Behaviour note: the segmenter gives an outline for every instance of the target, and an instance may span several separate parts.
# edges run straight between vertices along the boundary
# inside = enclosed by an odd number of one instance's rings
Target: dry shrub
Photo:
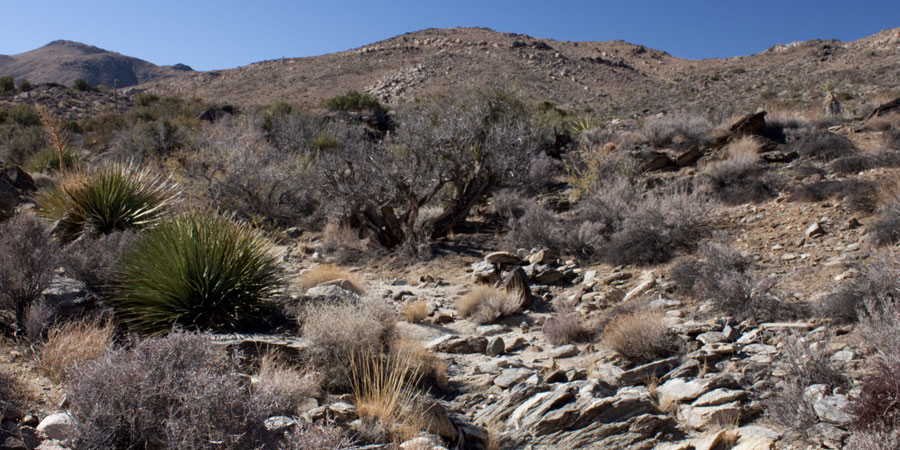
[[[559,248],[566,243],[561,233],[558,220],[553,213],[533,200],[525,203],[523,214],[509,219],[507,223],[509,231],[505,239],[513,246],[519,248]]]
[[[878,185],[872,181],[849,178],[847,179],[835,179],[818,181],[799,186],[791,192],[791,200],[805,202],[819,202],[830,199],[842,200],[851,210],[860,211],[874,211],[878,193]]]
[[[771,177],[765,177],[765,168],[753,149],[737,151],[724,160],[708,164],[702,169],[701,176],[703,188],[720,201],[730,204],[739,204],[765,200],[774,196],[777,190]],[[742,144],[747,140],[743,139],[735,145],[746,146],[756,144]]]
[[[361,238],[358,230],[354,230],[347,226],[329,222],[325,227],[322,233],[323,243],[319,249],[323,254],[328,255],[333,258],[336,263],[341,264],[351,264],[356,263],[362,260],[367,256],[372,257],[375,249],[370,248],[368,239]]]
[[[554,345],[561,345],[576,342],[582,342],[589,339],[590,333],[586,330],[576,312],[569,310],[564,310],[557,313],[545,321],[542,330],[545,336],[550,343]]]
[[[900,429],[895,429],[884,431],[858,430],[852,431],[846,443],[846,450],[895,450],[900,448]]]
[[[472,321],[479,324],[484,324],[493,322],[503,316],[511,315],[517,313],[521,307],[520,299],[517,296],[496,288],[488,286],[477,286],[456,301],[456,309],[459,315],[464,318],[471,318]]]
[[[867,231],[869,237],[875,245],[889,245],[900,241],[900,195],[894,194],[878,208],[878,213],[875,220],[868,226]]]
[[[324,373],[326,387],[338,390],[345,390],[349,388],[349,369],[347,362],[350,354],[370,353],[379,354],[387,349],[393,338],[396,318],[390,305],[381,300],[367,299],[357,302],[348,301],[336,302],[328,302],[309,306],[302,315],[302,323],[301,334],[311,342],[311,366]]]
[[[305,400],[309,398],[317,398],[321,396],[321,390],[322,378],[320,374],[313,372],[305,372],[280,360],[273,353],[266,353],[260,360],[254,388],[268,398],[273,399],[273,413],[291,415],[299,413],[298,406]]]
[[[57,266],[59,248],[42,222],[33,216],[19,215],[0,225],[0,254],[3,258],[0,262],[0,312],[5,310],[13,313],[15,322],[18,326],[22,325],[29,306],[38,299],[42,292],[51,282],[54,270]]]
[[[818,337],[788,337],[781,348],[781,354],[777,365],[783,371],[784,375],[774,395],[764,403],[766,413],[774,422],[789,428],[804,430],[816,422],[817,416],[810,400],[803,392],[810,386],[816,384],[825,384],[829,392],[836,387],[848,388],[850,383],[840,369],[836,368],[830,359],[832,355],[828,348],[827,335]]]
[[[376,419],[388,432],[395,441],[402,442],[413,437],[425,428],[424,411],[417,407],[415,386],[422,375],[415,370],[409,358],[409,354],[393,357],[369,352],[357,353],[350,353],[349,362],[353,395],[359,417],[363,419],[370,417]]]
[[[666,323],[664,314],[660,310],[643,309],[630,313],[623,314],[613,318],[606,326],[603,332],[602,341],[613,350],[635,364],[640,364],[664,358],[674,353],[677,349],[675,336]]]
[[[900,360],[896,357],[880,357],[875,360],[874,366],[862,382],[860,395],[852,400],[850,407],[850,411],[853,416],[851,426],[854,430],[885,433],[900,429],[900,380],[897,376],[900,371]]]
[[[61,383],[66,377],[66,370],[77,364],[93,360],[98,358],[108,351],[112,344],[115,334],[115,327],[110,321],[102,322],[95,320],[93,321],[79,321],[64,323],[53,328],[48,332],[46,340],[40,348],[39,359],[42,370],[52,379]]]
[[[327,424],[314,424],[306,422],[302,420],[298,420],[285,435],[283,440],[277,449],[284,450],[335,450],[351,448],[351,441],[344,430],[336,426]]]
[[[99,359],[70,369],[66,391],[71,413],[76,420],[75,448],[202,448],[235,449],[257,448],[267,444],[264,421],[272,410],[266,399],[252,395],[239,369],[236,357],[227,356],[224,347],[216,346],[208,335],[175,332],[165,337],[140,341],[132,349],[113,349]]]
[[[430,308],[428,304],[425,300],[415,300],[405,304],[403,312],[405,318],[407,322],[414,323],[420,322],[430,314]]]
[[[793,144],[794,148],[801,156],[820,161],[830,161],[842,157],[857,153],[860,151],[849,138],[823,130],[810,130],[802,136]]]
[[[411,371],[420,374],[422,383],[425,387],[441,389],[445,389],[448,385],[449,381],[447,373],[447,363],[424,345],[421,341],[408,339],[396,339],[391,344],[391,353],[394,357],[407,362],[411,365]]]
[[[87,237],[78,240],[66,247],[62,255],[62,262],[68,276],[84,282],[87,287],[96,292],[105,295],[111,295],[111,285],[113,278],[113,271],[118,265],[122,256],[131,246],[135,240],[135,233],[125,231],[123,232],[115,232],[92,239]]]
[[[680,112],[658,117],[648,118],[643,125],[642,132],[650,144],[659,149],[673,144],[683,147],[702,144],[713,129],[712,125],[704,118],[695,114]]]
[[[301,274],[299,278],[299,283],[302,291],[305,292],[311,288],[327,282],[342,279],[348,282],[345,286],[351,291],[362,296],[365,292],[365,283],[362,277],[357,274],[338,267],[332,264],[322,264],[311,269]]]
[[[900,259],[892,253],[883,253],[878,255],[862,268],[859,276],[842,284],[832,293],[823,298],[816,306],[816,311],[820,316],[833,319],[840,323],[851,323],[857,321],[861,309],[864,313],[869,309],[880,316],[879,310],[892,304],[895,299],[900,299]],[[866,308],[867,302],[871,307]]]

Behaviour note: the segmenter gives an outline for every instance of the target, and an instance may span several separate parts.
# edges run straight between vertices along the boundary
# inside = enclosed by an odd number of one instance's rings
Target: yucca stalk
[[[57,186],[50,188],[39,194],[36,202],[40,213],[58,221],[56,229],[62,240],[71,241],[81,233],[88,232],[94,235],[107,234],[117,231],[148,228],[157,223],[180,197],[180,190],[168,178],[152,174],[149,170],[136,168],[129,163],[111,163],[86,172],[72,174]]]
[[[285,282],[282,268],[271,254],[269,241],[257,230],[229,218],[210,213],[184,213],[162,223],[145,233],[123,257],[121,265],[115,274],[115,292],[113,303],[123,322],[134,330],[149,335],[165,333],[177,325],[191,329],[226,331],[241,329],[262,321],[263,302],[279,291]]]
[[[61,122],[55,118],[49,110],[42,105],[36,104],[35,108],[40,118],[51,145],[57,153],[59,170],[61,173],[64,169],[64,157],[69,143],[67,131]]]

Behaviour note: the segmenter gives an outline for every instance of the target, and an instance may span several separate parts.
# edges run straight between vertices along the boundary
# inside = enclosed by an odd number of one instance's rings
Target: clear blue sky
[[[725,0],[610,1],[496,0],[385,1],[193,0],[108,1],[104,0],[0,0],[0,54],[16,54],[39,47],[59,38],[78,41],[161,64],[185,63],[198,70],[225,69],[267,59],[316,55],[358,47],[407,32],[433,27],[478,26],[560,40],[622,40],[669,52],[675,56],[693,59],[742,55],[759,52],[775,44],[816,38],[854,40],[900,24],[900,0],[819,1]]]

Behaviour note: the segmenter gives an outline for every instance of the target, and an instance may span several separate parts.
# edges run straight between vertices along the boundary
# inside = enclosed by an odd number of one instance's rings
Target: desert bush
[[[56,149],[49,147],[45,147],[36,153],[32,154],[24,164],[24,168],[31,172],[39,172],[50,173],[59,169],[59,154]],[[69,170],[75,168],[80,160],[78,153],[70,147],[66,147],[62,153],[64,170]]]
[[[423,300],[415,300],[405,304],[403,310],[403,315],[407,322],[414,323],[422,322],[431,312],[427,301]]]
[[[131,349],[115,349],[95,361],[80,365],[70,370],[66,390],[71,412],[76,419],[77,433],[75,441],[77,448],[222,448],[234,449],[257,448],[266,442],[264,424],[271,407],[262,399],[253,395],[240,374],[237,359],[226,356],[224,347],[216,346],[208,336],[177,332],[163,338],[150,339],[139,342]]]
[[[34,106],[27,104],[19,104],[9,108],[7,114],[7,121],[26,127],[38,126],[42,125],[41,118]]]
[[[793,143],[793,147],[801,156],[812,159],[822,161],[831,161],[838,158],[858,153],[860,151],[853,142],[848,138],[844,136],[821,130],[812,130],[801,136],[797,141]]]
[[[765,169],[758,156],[754,153],[736,153],[724,160],[708,164],[701,171],[701,182],[703,186],[711,195],[724,203],[731,204],[740,204],[761,201],[771,198],[777,193],[777,188],[771,177],[766,176]]]
[[[347,363],[351,354],[378,354],[387,351],[394,334],[396,316],[388,304],[379,300],[365,299],[358,302],[347,301],[319,303],[307,306],[301,317],[302,324],[301,331],[302,336],[310,341],[312,350],[310,358],[312,366],[324,372],[326,386],[331,389],[345,390],[350,387],[350,375]]]
[[[156,102],[160,100],[160,98],[157,94],[150,92],[142,92],[135,95],[134,99],[135,105],[144,107],[149,106]]]
[[[888,245],[900,241],[900,196],[894,195],[890,198],[879,207],[877,215],[867,228],[867,233],[872,242],[876,245]]]
[[[95,86],[88,81],[82,78],[79,78],[73,81],[72,87],[79,91],[86,92],[98,92],[99,88]]]
[[[834,366],[831,360],[832,353],[828,348],[827,335],[818,337],[787,337],[781,347],[780,357],[776,364],[784,374],[773,396],[764,401],[765,414],[775,423],[798,430],[804,430],[816,422],[817,416],[813,408],[812,400],[803,393],[810,386],[816,384],[825,384],[829,393],[835,388],[849,388],[850,382],[840,369]]]
[[[41,192],[36,200],[40,213],[57,221],[55,232],[67,243],[83,233],[94,236],[132,229],[140,229],[152,226],[159,222],[181,195],[178,188],[166,178],[152,174],[148,169],[139,169],[131,164],[113,163],[72,175],[60,182],[59,186],[49,188]]]
[[[253,383],[253,389],[273,401],[272,407],[275,414],[295,415],[301,412],[298,408],[304,400],[311,398],[319,398],[322,394],[321,388],[322,380],[321,374],[310,371],[304,371],[281,360],[272,354],[265,354],[260,358],[259,367]]]
[[[283,440],[279,445],[279,450],[337,450],[351,448],[351,439],[347,436],[345,431],[338,426],[327,424],[313,424],[300,420],[287,431]]]
[[[524,210],[520,216],[514,216],[509,219],[507,225],[509,231],[505,238],[511,245],[517,248],[533,248],[537,247],[548,248],[562,248],[565,244],[565,239],[561,232],[559,221],[552,212],[534,201],[524,203]]]
[[[97,293],[109,296],[111,292],[114,269],[118,266],[122,256],[134,242],[136,236],[133,232],[126,231],[122,232],[115,232],[92,239],[88,238],[76,240],[63,250],[61,260],[63,266],[68,276],[84,282],[87,287]]]
[[[508,293],[492,286],[477,286],[457,300],[456,309],[460,317],[467,318],[478,324],[490,323],[502,317],[517,313],[522,306],[519,298],[513,293]]]
[[[117,158],[139,161],[155,158],[163,158],[169,156],[178,150],[191,146],[190,137],[187,131],[175,120],[162,119],[158,120],[140,122],[131,127],[118,131],[113,144],[112,155]]]
[[[17,215],[0,225],[0,254],[2,258],[0,265],[0,310],[12,312],[16,326],[21,328],[27,310],[40,296],[42,292],[50,283],[59,258],[59,248],[42,222],[33,216]]]
[[[586,340],[590,337],[590,333],[586,330],[576,312],[569,310],[562,310],[546,320],[542,328],[543,333],[549,342],[554,345],[561,345],[576,342],[582,342]]]
[[[652,146],[660,148],[675,144],[681,147],[688,147],[702,143],[713,129],[712,125],[703,117],[693,114],[681,112],[646,119],[642,128],[642,132]]]
[[[13,77],[9,76],[0,76],[0,95],[10,95],[16,93],[16,88],[15,83]]]
[[[384,109],[374,97],[369,94],[351,90],[345,94],[335,96],[325,100],[324,104],[326,108],[333,110],[348,111],[360,111],[378,109]]]
[[[900,430],[900,379],[896,376],[900,368],[900,360],[896,356],[875,358],[874,364],[862,382],[860,395],[851,401],[850,412],[853,416],[851,427],[855,430],[866,432],[878,432],[882,433]]]
[[[665,322],[665,316],[660,310],[641,309],[633,312],[619,315],[613,318],[606,324],[601,337],[603,343],[616,352],[635,364],[641,364],[670,356],[678,350],[677,341],[674,334]]]
[[[845,444],[847,450],[892,450],[900,448],[900,429],[895,429],[884,431],[862,430],[852,430]]]
[[[834,319],[840,323],[852,323],[858,321],[860,311],[865,312],[866,304],[870,304],[872,308],[882,308],[886,305],[890,305],[896,299],[900,299],[900,261],[897,256],[886,252],[875,257],[861,269],[859,276],[843,283],[832,293],[824,297],[815,307],[816,311],[820,316]]]
[[[390,352],[393,358],[405,362],[409,367],[408,372],[419,374],[421,387],[427,390],[436,389],[441,390],[447,388],[449,381],[447,373],[447,363],[424,345],[421,341],[410,339],[394,339],[390,345]]]
[[[13,165],[24,166],[33,155],[46,147],[46,138],[40,127],[36,126],[24,126],[16,124],[0,126],[0,161],[8,165]]]
[[[66,378],[67,370],[75,365],[87,362],[98,358],[104,355],[112,345],[115,334],[115,326],[111,321],[102,322],[98,320],[91,321],[76,321],[63,323],[53,327],[48,331],[46,339],[39,348],[38,356],[41,369],[54,381],[63,382]]]
[[[632,179],[637,176],[637,161],[627,155],[617,152],[613,149],[608,151],[601,149],[582,147],[565,155],[565,168],[567,175],[567,180],[572,186],[575,199],[579,199],[586,194],[596,189],[598,184],[605,184],[612,180],[623,178]]]
[[[280,150],[268,142],[262,132],[247,118],[219,120],[199,137],[199,150],[188,157],[183,167],[190,190],[205,202],[209,202],[234,213],[241,219],[283,227],[298,225],[317,226],[322,218],[316,214],[322,192],[316,191],[317,183],[309,170],[309,161],[300,150]],[[281,143],[286,146],[294,144]]]
[[[300,290],[304,292],[311,288],[324,283],[341,279],[347,281],[341,286],[359,295],[365,294],[365,282],[363,278],[356,273],[338,267],[332,264],[321,264],[300,274],[299,279]]]
[[[748,260],[724,243],[713,240],[707,240],[700,244],[695,256],[682,259],[675,263],[670,270],[670,276],[682,290],[689,292],[701,300],[709,300],[722,313],[734,316],[740,319],[753,318],[757,320],[774,320],[805,315],[806,311],[800,305],[788,304],[780,300],[776,294],[777,280],[766,277],[760,277],[755,274]]]
[[[279,292],[284,283],[283,271],[276,258],[270,252],[270,243],[261,232],[227,217],[206,213],[183,213],[142,234],[122,257],[121,265],[115,272],[115,290],[113,305],[124,323],[134,330],[148,334],[165,333],[177,325],[195,329],[227,331],[262,325],[265,319],[266,301]]]
[[[836,179],[817,181],[796,187],[791,193],[791,200],[805,202],[819,202],[830,199],[840,200],[852,210],[859,211],[870,211],[874,210],[878,195],[878,185],[871,181],[852,178],[846,179]]]
[[[900,151],[900,130],[896,130],[885,134],[884,138],[885,142],[885,147],[890,150],[895,151]]]
[[[20,79],[17,86],[19,91],[22,92],[27,92],[32,91],[33,87],[30,81],[26,79]]]

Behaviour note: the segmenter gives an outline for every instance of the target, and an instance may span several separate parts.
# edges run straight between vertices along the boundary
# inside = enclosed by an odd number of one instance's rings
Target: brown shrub
[[[420,322],[427,317],[431,313],[428,303],[424,300],[417,300],[406,303],[404,306],[403,314],[408,323],[416,323]]]
[[[459,315],[464,318],[470,318],[474,322],[480,324],[490,323],[504,316],[515,314],[521,307],[520,300],[516,295],[510,294],[496,288],[487,286],[477,286],[457,300],[456,305],[456,309]]]
[[[859,276],[843,283],[832,293],[823,298],[815,307],[816,311],[820,316],[833,319],[840,323],[851,323],[857,321],[861,310],[868,317],[867,324],[872,325],[871,319],[873,314],[877,315],[879,320],[885,312],[884,307],[890,308],[894,300],[900,298],[900,257],[886,252],[875,256],[868,264],[861,268]]]
[[[554,345],[561,345],[576,342],[582,342],[589,339],[590,333],[586,330],[576,312],[568,310],[564,310],[555,314],[546,320],[543,326],[542,331],[549,342]]]
[[[260,360],[254,388],[268,398],[274,399],[273,413],[291,415],[298,413],[297,407],[306,399],[321,397],[322,375],[315,372],[303,371],[277,359],[275,355],[267,352]]]
[[[888,432],[900,429],[900,380],[897,376],[900,371],[900,359],[893,357],[876,358],[874,366],[863,380],[860,395],[852,400],[850,407],[850,411],[853,416],[851,426],[854,430],[861,431]]]
[[[860,211],[874,211],[878,194],[878,185],[871,181],[855,179],[834,179],[813,182],[796,187],[791,193],[791,200],[803,202],[819,202],[830,199],[835,200],[840,200],[853,210]]]
[[[432,387],[440,389],[445,389],[448,385],[449,381],[447,373],[447,363],[432,351],[425,347],[421,341],[408,339],[396,339],[391,344],[391,353],[394,357],[409,363],[411,372],[420,374],[422,383],[427,387]]]
[[[46,340],[40,348],[39,355],[39,362],[42,369],[50,378],[61,383],[66,377],[66,371],[73,365],[97,359],[108,351],[113,342],[115,334],[115,326],[110,322],[93,321],[70,322],[54,327],[48,332]]]
[[[803,135],[793,145],[794,149],[802,156],[812,159],[822,161],[829,161],[852,154],[858,153],[859,149],[855,145],[849,138],[823,130],[810,130]]]
[[[343,429],[333,425],[323,424],[312,424],[302,420],[298,420],[285,435],[283,440],[278,448],[281,450],[335,450],[351,448],[351,440]]]
[[[351,382],[354,400],[360,418],[370,417],[375,419],[386,429],[393,440],[400,442],[410,439],[425,428],[424,411],[417,407],[415,386],[421,376],[409,360],[410,354],[402,354],[395,357],[365,352],[363,353],[351,353],[349,361]]]
[[[299,283],[302,291],[304,292],[311,288],[330,281],[341,279],[346,280],[351,291],[362,296],[365,292],[365,283],[362,277],[357,274],[338,267],[332,264],[322,264],[311,269],[301,274],[299,278]]]
[[[19,215],[0,225],[0,279],[0,311],[6,310],[12,312],[17,326],[21,327],[28,307],[40,296],[42,291],[49,285],[57,265],[59,248],[57,243],[51,237],[43,222],[33,216]]]
[[[665,317],[660,310],[643,309],[630,313],[623,314],[613,318],[606,326],[602,335],[602,342],[633,363],[638,364],[654,361],[672,355],[677,349],[676,338],[664,321]]]
[[[766,200],[774,196],[777,192],[777,187],[772,177],[766,175],[764,166],[755,152],[743,150],[733,154],[724,160],[707,164],[701,171],[701,181],[703,188],[720,201],[729,204],[739,204]]]
[[[111,284],[113,277],[113,271],[117,266],[122,256],[130,247],[136,238],[132,232],[115,232],[92,239],[87,237],[74,242],[64,249],[62,256],[62,263],[65,268],[67,276],[83,281],[87,287],[100,294],[109,295],[111,291]]]
[[[877,245],[888,245],[900,241],[900,195],[895,194],[878,209],[878,213],[875,220],[867,227],[867,232],[873,243]]]

